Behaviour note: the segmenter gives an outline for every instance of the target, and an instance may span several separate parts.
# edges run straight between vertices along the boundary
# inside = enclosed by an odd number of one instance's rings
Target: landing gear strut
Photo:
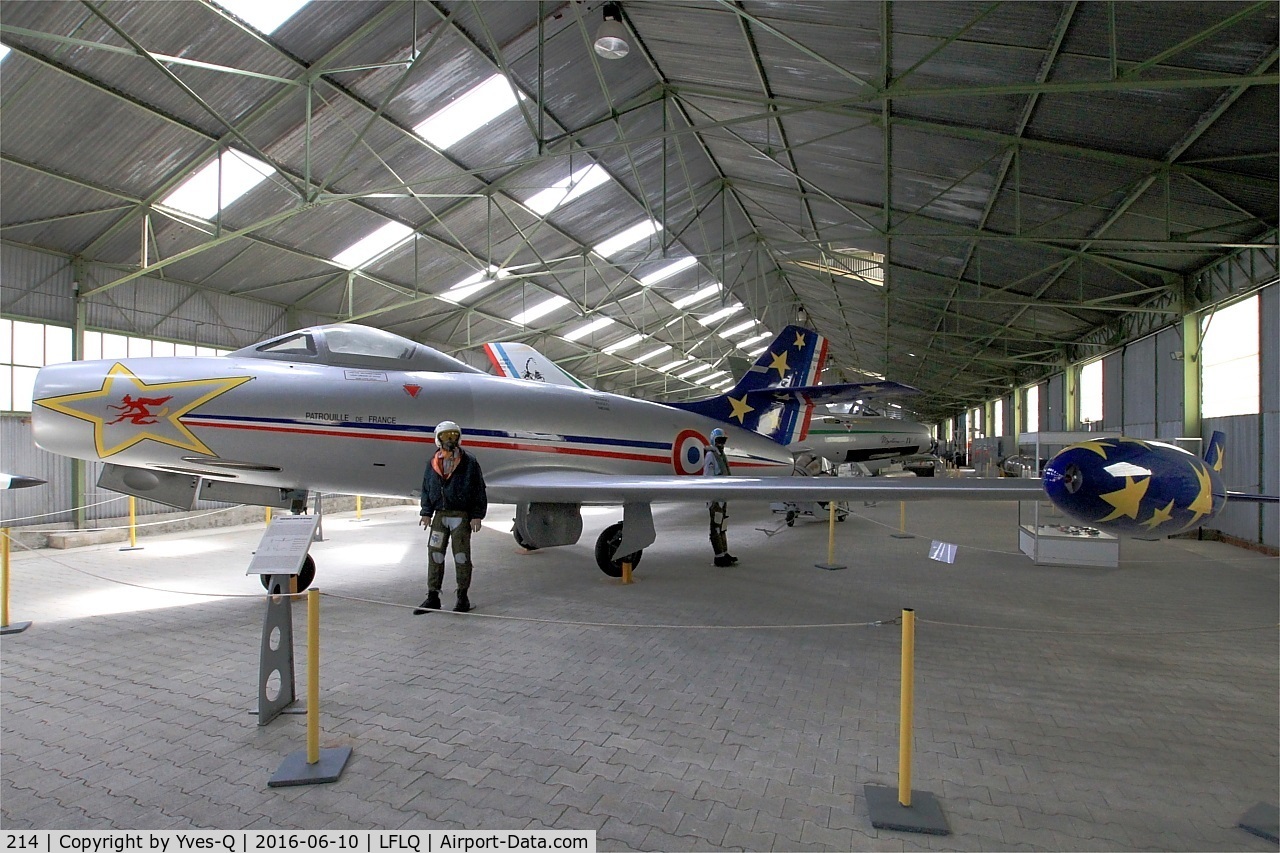
[[[598,538],[595,548],[595,555],[598,566],[607,575],[614,578],[622,577],[622,566],[624,562],[630,563],[634,570],[637,566],[641,559],[643,551],[639,550],[627,555],[616,555],[617,549],[621,544],[623,536],[623,522],[618,522],[605,528]]]

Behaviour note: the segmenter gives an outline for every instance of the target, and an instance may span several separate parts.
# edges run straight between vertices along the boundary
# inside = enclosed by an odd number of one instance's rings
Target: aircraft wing
[[[490,500],[509,503],[536,502],[615,505],[630,502],[656,503],[741,500],[770,501],[856,500],[916,500],[940,498],[956,498],[972,500],[1047,500],[1040,480],[1017,478],[982,479],[954,478],[921,478],[787,477],[615,476],[563,470],[518,472],[486,479]]]

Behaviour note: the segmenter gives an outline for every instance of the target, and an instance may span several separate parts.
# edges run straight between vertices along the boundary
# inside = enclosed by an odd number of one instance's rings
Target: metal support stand
[[[1280,843],[1280,809],[1276,805],[1260,802],[1248,810],[1241,818],[1238,824],[1239,827],[1272,843]]]
[[[267,725],[296,700],[294,673],[292,599],[290,595],[292,575],[272,575],[270,581],[271,594],[268,599],[260,650],[260,669],[258,683],[258,726]]]
[[[269,593],[260,650],[259,697],[258,725],[265,725],[281,714],[296,698],[294,682],[292,602],[290,594],[296,591],[296,578],[304,562],[318,523],[316,516],[290,515],[273,519],[262,538],[246,573],[268,576],[267,588]]]

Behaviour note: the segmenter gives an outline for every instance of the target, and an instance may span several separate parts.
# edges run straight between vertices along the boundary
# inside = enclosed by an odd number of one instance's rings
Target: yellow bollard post
[[[842,564],[836,564],[834,561],[834,546],[836,515],[836,500],[828,501],[829,511],[828,561],[824,564],[815,564],[816,567],[828,570],[837,570],[847,568],[847,566]]]
[[[0,532],[4,542],[0,546],[0,571],[1,575],[0,582],[0,627],[9,625],[9,580],[10,558],[10,541],[9,536],[10,528],[4,527]]]
[[[272,508],[268,506],[269,507],[265,507],[265,523],[269,526],[272,520]]]
[[[308,620],[307,703],[307,763],[313,765],[320,760],[319,730],[319,591],[315,587],[307,590]]]
[[[915,538],[913,534],[906,533],[905,529],[906,521],[906,506],[905,501],[900,501],[900,525],[899,532],[890,535],[893,538],[901,538],[899,539]]]
[[[10,634],[23,632],[31,625],[29,621],[11,625],[9,621],[9,580],[10,558],[10,527],[0,528],[0,537],[3,541],[0,545],[0,634]]]
[[[911,807],[911,772],[913,733],[912,728],[914,697],[914,609],[903,608],[902,613],[901,669],[901,693],[898,802],[905,807]]]
[[[361,522],[362,518],[362,498],[359,494],[356,497],[356,520]]]
[[[628,561],[624,561],[622,564],[622,571],[621,582],[624,584],[629,584],[633,583],[632,576],[632,564]]]
[[[136,500],[134,496],[129,496],[128,503],[128,517],[129,545],[120,549],[121,551],[142,550],[137,544],[136,527]]]

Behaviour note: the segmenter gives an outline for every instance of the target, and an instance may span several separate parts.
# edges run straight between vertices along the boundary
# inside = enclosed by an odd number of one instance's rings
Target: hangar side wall
[[[5,271],[0,283],[0,303],[6,316],[71,326],[76,325],[77,292],[89,293],[84,301],[84,322],[88,328],[233,350],[296,328],[329,321],[312,312],[298,311],[282,305],[209,291],[179,282],[150,277],[132,280],[96,295],[90,293],[123,277],[126,273],[101,264],[78,264],[70,257],[0,244],[0,267]]]

